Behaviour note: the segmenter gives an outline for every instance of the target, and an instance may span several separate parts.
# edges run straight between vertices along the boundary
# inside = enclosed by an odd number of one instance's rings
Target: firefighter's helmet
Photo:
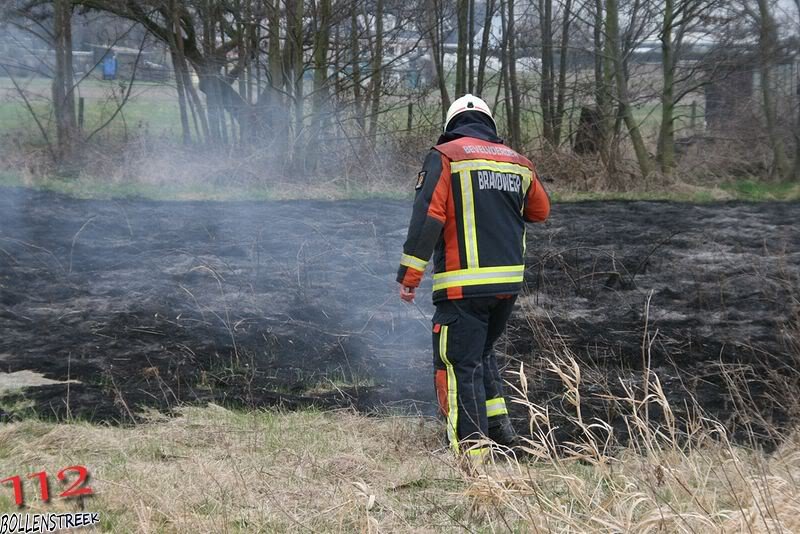
[[[446,131],[449,124],[454,117],[466,111],[477,111],[485,114],[494,122],[491,110],[484,100],[471,94],[466,94],[453,102],[447,112],[444,130]]]

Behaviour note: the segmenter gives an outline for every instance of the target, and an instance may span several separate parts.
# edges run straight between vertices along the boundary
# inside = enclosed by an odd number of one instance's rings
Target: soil
[[[410,202],[390,201],[183,202],[87,201],[23,189],[0,189],[0,370],[7,373],[30,372],[44,378],[10,393],[5,379],[4,410],[26,405],[43,416],[125,423],[137,419],[146,407],[166,412],[181,404],[213,402],[247,406],[354,406],[361,410],[435,413],[431,378],[429,278],[420,290],[419,307],[402,304],[396,296],[395,271],[410,211]],[[544,355],[572,353],[584,366],[581,388],[584,420],[599,416],[620,426],[619,407],[602,394],[643,390],[643,367],[650,368],[681,419],[695,411],[690,399],[740,433],[753,428],[762,433],[795,420],[791,387],[800,386],[797,369],[798,285],[800,278],[800,203],[725,203],[702,205],[649,202],[589,202],[555,205],[550,222],[528,229],[526,292],[499,348],[509,376],[524,362],[531,401],[553,408],[555,418],[575,411],[564,399],[561,379],[546,367]],[[737,407],[737,399],[749,399],[758,409],[747,417]],[[517,406],[514,414],[521,422],[526,412]]]

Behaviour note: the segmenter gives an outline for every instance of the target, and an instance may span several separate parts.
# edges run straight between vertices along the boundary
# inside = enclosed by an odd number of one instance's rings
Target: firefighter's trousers
[[[516,296],[503,297],[485,297],[443,301],[438,304],[433,320],[433,344],[436,392],[440,410],[446,419],[448,440],[453,452],[479,455],[486,451],[475,444],[490,435],[490,429],[500,425],[502,419],[509,417],[493,346],[504,331],[516,300]]]

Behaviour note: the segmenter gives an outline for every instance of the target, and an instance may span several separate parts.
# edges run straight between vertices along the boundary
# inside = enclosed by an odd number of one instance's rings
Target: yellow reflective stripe
[[[476,456],[480,457],[485,455],[491,450],[487,447],[474,447],[466,451],[469,456]]]
[[[497,172],[510,173],[519,174],[529,184],[532,180],[532,170],[527,167],[518,164],[481,159],[465,160],[451,163],[451,172],[457,172],[477,170],[491,170]],[[523,192],[528,191],[526,187]]]
[[[519,174],[522,179],[522,189],[520,193],[524,196],[528,191],[533,180],[533,171],[529,168],[518,164],[480,159],[474,160],[465,160],[451,163],[451,173],[459,173],[469,175],[472,170],[489,170],[497,172]],[[524,202],[520,209],[521,214],[524,210]]]
[[[459,173],[461,186],[462,204],[462,214],[464,233],[467,264],[468,268],[475,268],[479,267],[479,263],[477,239],[477,230],[475,221],[474,200],[472,185],[472,177],[470,171],[466,170]]]
[[[448,382],[448,400],[447,431],[448,439],[452,449],[455,453],[459,453],[459,440],[457,432],[458,412],[457,382],[453,366],[448,359],[447,354],[447,348],[448,326],[443,324],[440,331],[439,348],[440,357],[446,367]]]
[[[435,274],[433,288],[434,291],[454,287],[495,284],[516,283],[522,282],[524,278],[524,265],[517,265],[515,266],[489,267],[473,269],[465,269]]]
[[[528,192],[530,188],[532,180],[533,179],[532,174],[527,176],[523,176],[523,182],[522,186],[523,188],[521,193],[522,195],[522,203],[520,209],[520,214],[524,214],[526,206],[526,201],[525,203],[526,198],[525,196]]]
[[[527,225],[523,227],[522,246],[523,244],[523,258],[526,254],[527,250]]]
[[[530,170],[526,168],[527,173],[523,174],[522,177],[523,181],[523,185],[522,194],[525,195],[528,191],[530,187],[533,178],[533,174]],[[522,208],[524,211],[524,203]]]
[[[503,397],[500,397],[488,400],[486,402],[487,417],[491,417],[500,415],[504,415],[508,414],[507,406]]]
[[[508,173],[520,175],[522,181],[520,194],[524,196],[529,189],[533,179],[533,171],[528,167],[514,163],[500,162],[483,159],[476,159],[451,162],[451,175],[458,174],[461,188],[462,220],[467,269],[480,268],[473,184],[471,171],[485,170],[504,173]],[[520,205],[520,213],[524,212],[525,204]],[[505,283],[508,281],[504,280],[494,283]]]
[[[400,262],[401,265],[415,269],[419,271],[424,271],[428,263],[428,261],[423,260],[419,258],[406,254],[402,254]]]

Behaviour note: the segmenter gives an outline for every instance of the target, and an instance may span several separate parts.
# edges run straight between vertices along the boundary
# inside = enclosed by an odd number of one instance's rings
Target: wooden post
[[[85,97],[79,97],[78,105],[78,125],[79,131],[82,131],[84,126],[84,117],[85,101]]]
[[[411,130],[412,129],[413,119],[413,103],[409,103],[408,105],[407,112],[407,130]]]

